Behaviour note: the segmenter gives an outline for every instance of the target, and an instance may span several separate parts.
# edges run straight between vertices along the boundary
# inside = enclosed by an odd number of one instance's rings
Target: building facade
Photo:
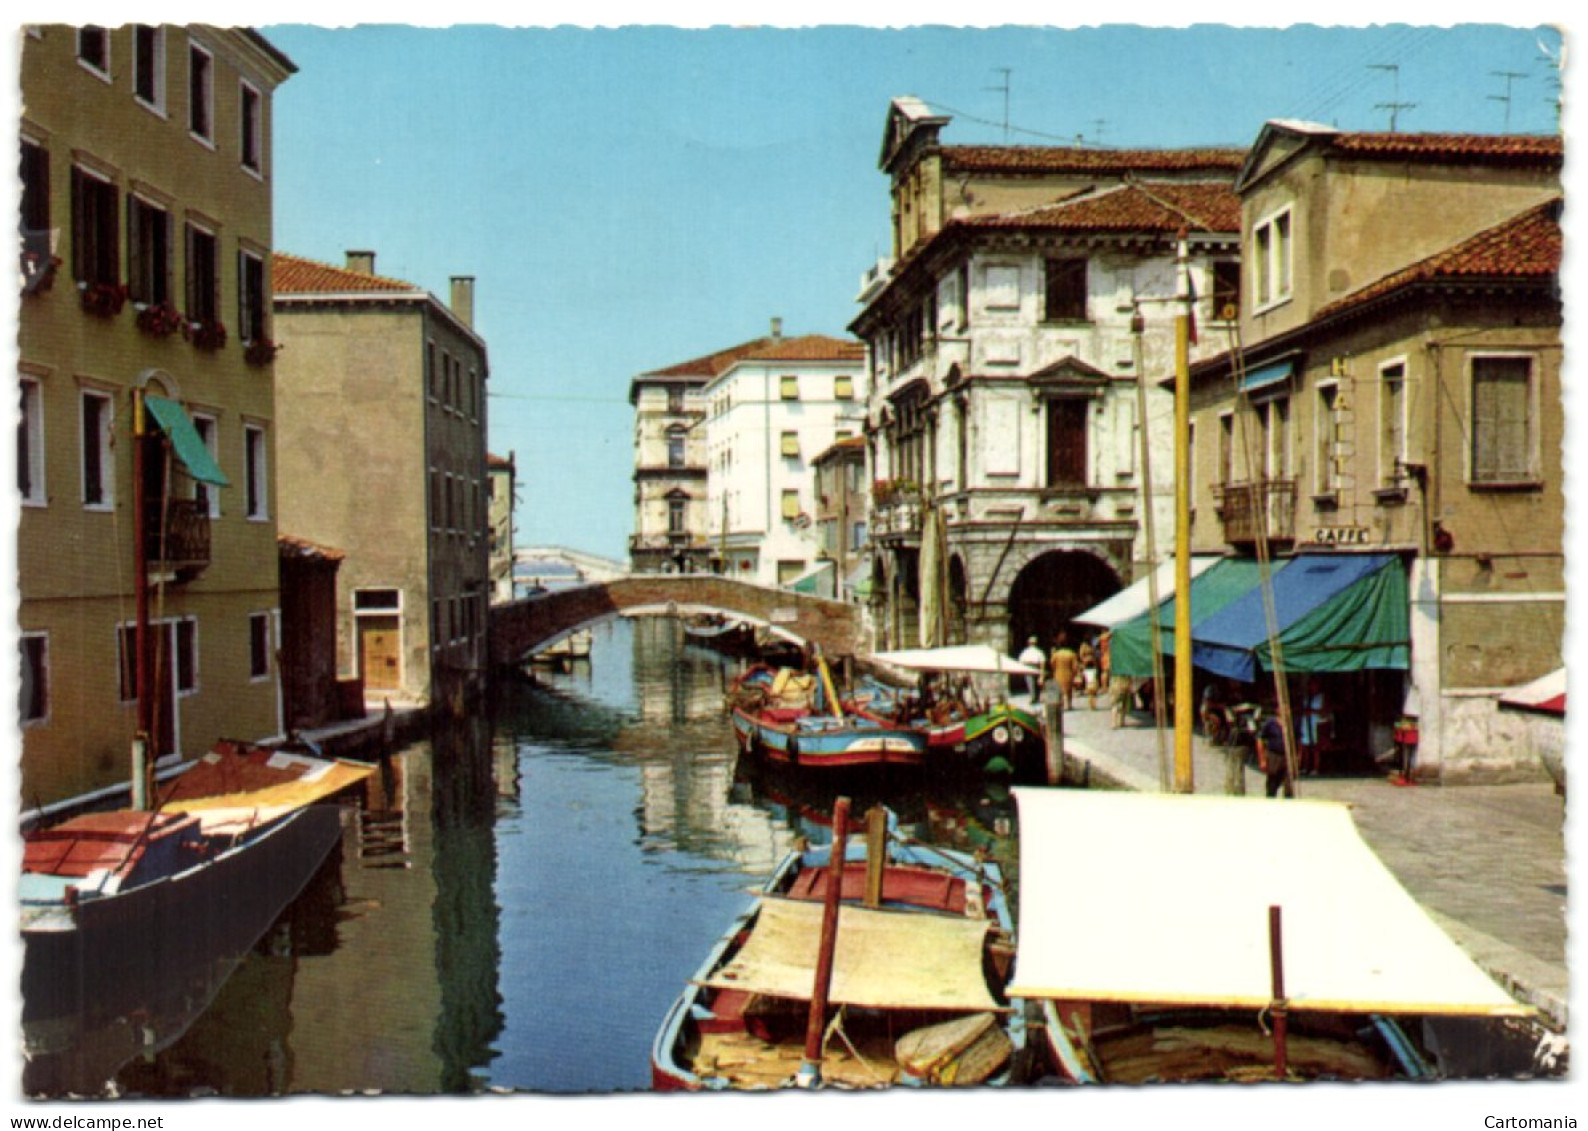
[[[1182,232],[1195,315],[1205,332],[1192,352],[1209,355],[1229,328],[1239,280],[1239,208],[1231,187],[1243,155],[1236,150],[1086,150],[1051,147],[946,146],[938,136],[950,119],[932,115],[915,99],[897,99],[889,110],[880,165],[892,182],[894,254],[864,276],[853,330],[869,347],[868,439],[872,472],[872,601],[879,648],[977,641],[1003,649],[1034,634],[1049,643],[1081,612],[1124,586],[1172,548],[1171,399],[1157,383],[1172,371]],[[1147,512],[1151,511],[1158,540],[1149,548]]]
[[[1410,596],[1395,611],[1410,660],[1399,666],[1323,677],[1335,702],[1353,701],[1361,727],[1340,737],[1358,753],[1383,754],[1401,717],[1418,718],[1417,774],[1449,782],[1543,775],[1544,768],[1512,734],[1517,720],[1495,709],[1500,692],[1560,667],[1565,609],[1559,270],[1562,144],[1558,137],[1346,133],[1299,122],[1266,125],[1239,179],[1246,274],[1240,313],[1242,348],[1193,366],[1192,415],[1197,436],[1193,536],[1198,551],[1286,556],[1367,553],[1398,557]]]
[[[22,293],[19,310],[18,553],[23,799],[42,805],[128,784],[131,741],[143,725],[158,761],[168,765],[203,754],[220,737],[262,738],[281,732],[275,490],[271,464],[276,437],[269,289],[272,230],[271,98],[296,67],[251,30],[126,24],[118,28],[31,26],[21,36]],[[143,649],[135,623],[140,565],[150,605]]]
[[[856,434],[836,441],[813,460],[818,559],[834,563],[825,578],[820,579],[819,593],[845,600],[854,600],[869,591],[863,587],[869,576],[866,548],[868,544],[870,491],[866,475],[866,445],[864,436]]]
[[[343,678],[362,680],[366,702],[422,705],[467,694],[480,687],[486,666],[487,611],[490,598],[487,440],[487,345],[473,327],[473,279],[453,277],[450,305],[414,284],[377,275],[373,251],[350,251],[342,268],[283,253],[275,258],[278,404],[278,467],[284,532],[338,549],[345,555],[337,580],[338,662]]]
[[[489,566],[492,603],[511,601],[514,597],[513,587],[514,545],[514,508],[516,500],[516,453],[510,451],[506,458],[488,453],[487,460],[489,496]]]
[[[767,344],[735,360],[703,386],[701,396],[706,407],[707,519],[714,568],[737,579],[766,585],[791,586],[815,569],[820,551],[816,522],[817,504],[812,460],[836,441],[861,434],[866,387],[863,348],[859,342],[815,335],[784,338],[777,325]]]

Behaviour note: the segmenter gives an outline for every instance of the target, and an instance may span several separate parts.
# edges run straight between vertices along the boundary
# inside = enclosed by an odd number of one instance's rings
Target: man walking
[[[1294,789],[1290,774],[1283,722],[1277,710],[1265,718],[1260,726],[1258,746],[1259,768],[1265,775],[1266,795],[1271,798],[1277,797],[1282,788],[1285,797],[1294,798]]]
[[[1034,674],[1025,675],[1027,688],[1032,706],[1036,706],[1039,702],[1043,674],[1047,668],[1046,659],[1036,636],[1031,636],[1026,647],[1017,657],[1020,663],[1034,669]]]
[[[1076,652],[1069,646],[1067,634],[1061,633],[1057,640],[1057,646],[1052,656],[1052,677],[1059,687],[1063,708],[1070,711],[1073,693],[1079,668],[1079,658]]]

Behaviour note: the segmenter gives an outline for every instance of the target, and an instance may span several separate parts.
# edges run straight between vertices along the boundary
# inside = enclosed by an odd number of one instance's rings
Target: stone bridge
[[[771,629],[774,633],[797,642],[818,645],[828,656],[852,655],[858,646],[859,608],[851,604],[782,589],[758,586],[711,574],[642,574],[613,579],[607,582],[549,591],[490,608],[490,647],[493,666],[515,666],[583,628],[617,615],[686,616],[717,613]]]

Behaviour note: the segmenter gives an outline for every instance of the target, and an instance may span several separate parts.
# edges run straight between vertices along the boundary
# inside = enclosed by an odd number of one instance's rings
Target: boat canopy
[[[990,994],[983,972],[983,944],[990,920],[844,905],[840,907],[829,1000],[834,1004],[871,1008],[1000,1011],[1004,1009]],[[824,908],[819,902],[764,897],[749,939],[732,960],[699,984],[706,986],[805,1001],[811,1000]]]
[[[918,671],[942,671],[1011,674],[1040,674],[1038,670],[1005,655],[988,645],[969,644],[934,648],[910,649],[876,654],[871,658],[897,667]]]
[[[1191,613],[1194,633],[1196,624],[1212,615],[1234,600],[1250,591],[1258,584],[1259,566],[1254,558],[1220,558],[1204,571],[1194,577],[1190,592]],[[1147,678],[1153,675],[1151,623],[1149,613],[1144,613],[1119,625],[1110,635],[1110,672],[1133,678]],[[1168,657],[1174,652],[1175,601],[1172,596],[1160,601],[1158,614],[1162,652]],[[1285,563],[1275,562],[1271,571],[1277,573]]]
[[[1152,575],[1145,575],[1129,586],[1073,618],[1076,622],[1110,629],[1146,613],[1151,607],[1151,582],[1155,580],[1160,603],[1175,593],[1176,565],[1172,559],[1159,565]],[[1191,572],[1194,579],[1214,566],[1220,559],[1216,556],[1193,556],[1191,560]]]
[[[792,591],[815,595],[831,595],[833,580],[822,575],[835,570],[836,563],[831,559],[825,559],[817,562],[814,566],[798,576],[788,586]],[[821,592],[825,587],[827,594]]]
[[[229,481],[221,471],[209,449],[181,405],[174,401],[148,393],[144,398],[144,404],[157,424],[167,435],[177,456],[192,479],[220,487],[229,486]]]
[[[224,831],[237,824],[245,828],[326,799],[372,776],[374,766],[308,756],[285,750],[245,746],[223,741],[176,778],[162,808],[169,812],[199,815],[206,832]]]
[[[1273,570],[1271,587],[1283,667],[1290,672],[1345,672],[1372,669],[1407,669],[1409,665],[1409,628],[1407,579],[1399,557],[1392,554],[1302,553],[1288,560],[1283,569]],[[1275,668],[1262,586],[1255,583],[1250,590],[1193,626],[1193,663],[1205,670],[1245,682],[1254,682],[1260,672]]]
[[[1515,1001],[1469,959],[1411,898],[1361,838],[1346,806],[1331,802],[1017,787],[1021,870],[1018,949],[1009,995],[1063,1001],[1262,1008],[1272,1001],[1268,908],[1281,907],[1284,986],[1290,1010],[1473,1016],[1532,1016],[1534,1010]],[[1078,866],[1077,846],[1084,846],[1102,866]]]
[[[1501,695],[1498,701],[1501,707],[1558,716],[1566,715],[1567,687],[1567,674],[1565,668],[1561,668],[1525,685],[1513,689]]]

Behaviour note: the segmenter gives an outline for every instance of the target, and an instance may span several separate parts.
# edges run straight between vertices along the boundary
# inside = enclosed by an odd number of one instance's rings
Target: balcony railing
[[[1224,540],[1230,544],[1252,544],[1262,539],[1272,542],[1295,540],[1296,480],[1268,480],[1226,484],[1216,489],[1219,515],[1223,526]]]
[[[182,571],[196,571],[208,566],[211,559],[211,525],[205,501],[192,499],[171,499],[163,501],[153,500],[145,505],[145,547],[150,567]]]

